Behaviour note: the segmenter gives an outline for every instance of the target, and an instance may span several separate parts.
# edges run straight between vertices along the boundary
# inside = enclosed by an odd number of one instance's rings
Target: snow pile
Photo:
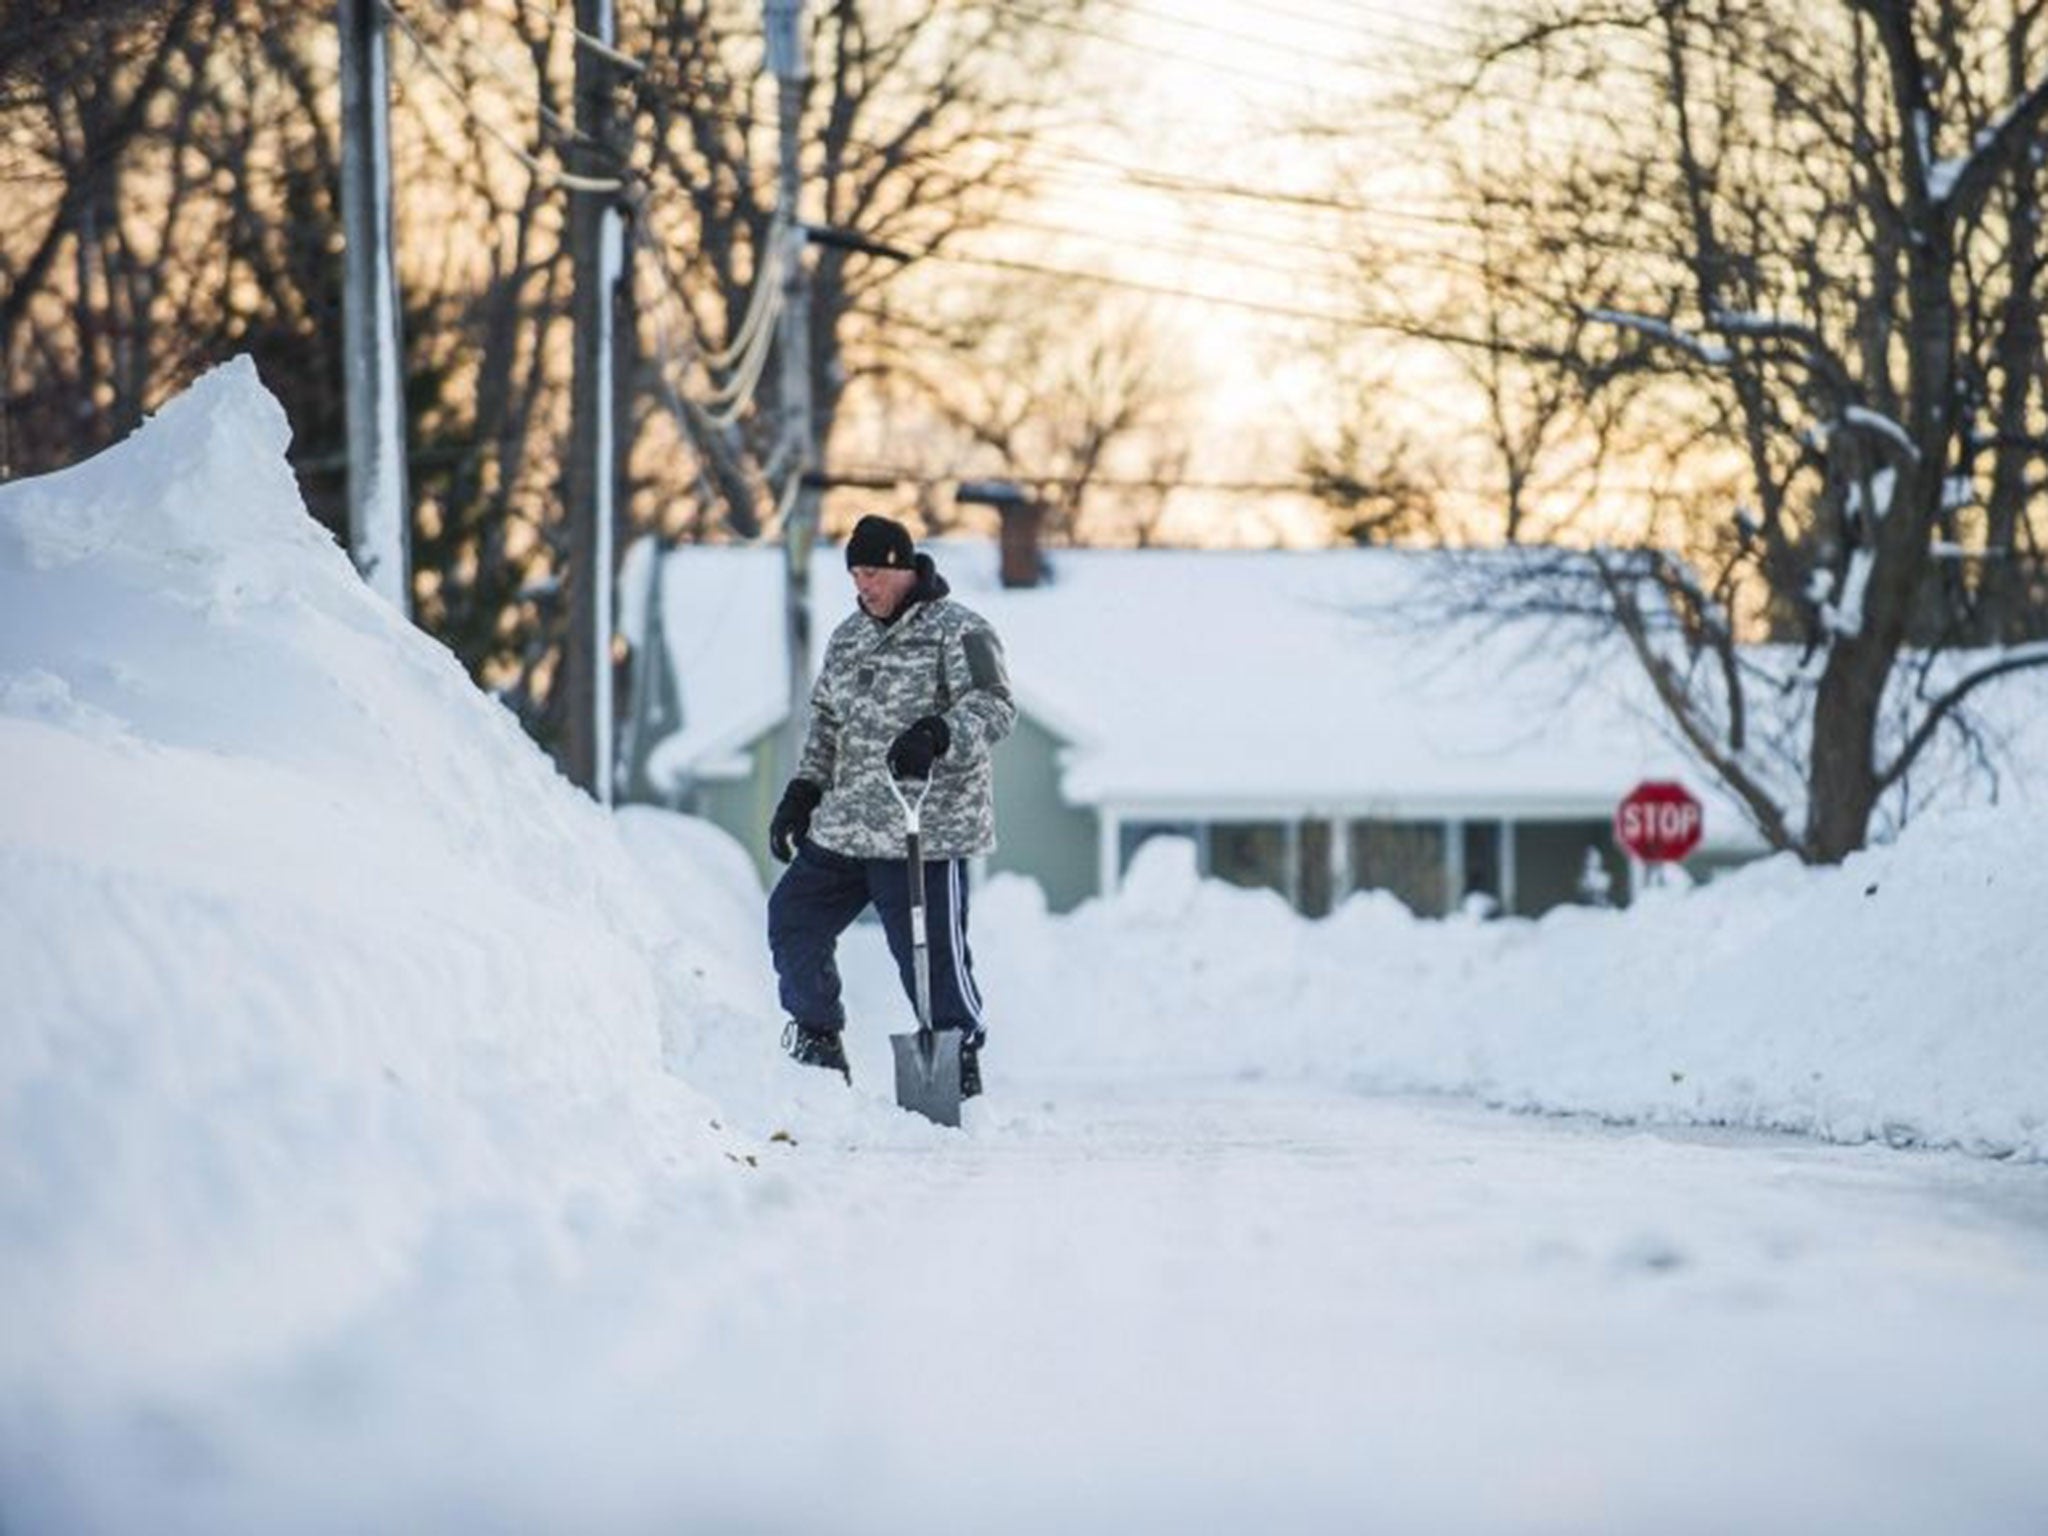
[[[863,1056],[860,1091],[852,1095],[834,1074],[793,1069],[779,1046],[783,1023],[766,943],[764,893],[751,858],[727,834],[709,822],[648,807],[626,806],[615,817],[625,847],[659,898],[659,914],[675,932],[691,936],[683,976],[698,989],[683,1026],[667,1030],[663,1060],[669,1071],[715,1098],[722,1123],[757,1140],[793,1133],[809,1146],[928,1147],[948,1134],[895,1108],[890,1050],[882,1031],[866,1031],[850,1045]],[[894,1030],[913,1027],[899,991],[891,990],[896,1005],[885,1014]],[[849,948],[880,944],[878,928],[852,935]]]
[[[73,470],[0,491],[0,997],[0,1477],[95,1402],[141,1399],[290,1355],[389,1299],[495,1256],[543,1275],[570,1272],[587,1237],[635,1221],[655,1192],[689,1174],[720,1188],[732,1172],[707,1102],[660,1067],[706,1018],[754,991],[687,923],[665,924],[608,818],[570,786],[447,654],[378,602],[302,507],[287,463],[284,415],[244,360],[211,373],[126,443]]]
[[[1518,1109],[1800,1131],[1835,1140],[1952,1146],[1980,1154],[2048,1158],[2048,1057],[2040,1027],[2038,914],[2048,903],[2048,819],[2034,812],[1982,812],[1918,823],[1901,842],[1821,872],[1773,859],[1695,890],[1656,890],[1625,913],[1564,907],[1537,921],[1419,921],[1388,896],[1362,894],[1319,923],[1300,920],[1275,895],[1198,880],[1191,845],[1161,838],[1144,846],[1120,895],[1053,919],[1029,883],[998,878],[984,894],[975,921],[976,960],[1001,1033],[990,1060],[1028,1073],[1306,1075],[1378,1090],[1452,1091]]]
[[[1839,1141],[1951,1146],[1979,1154],[2048,1159],[2048,1063],[2038,977],[2038,914],[2048,900],[2048,820],[2037,811],[1976,812],[1916,821],[1896,845],[1870,850],[1831,870],[1809,871],[1786,856],[1694,892],[1658,894],[1623,917],[1569,911],[1521,933],[1503,933],[1451,1004],[1470,1041],[1465,1087],[1517,1108],[1585,1110],[1630,1119],[1734,1124],[1803,1132]],[[1396,1021],[1388,1021],[1389,1051],[1369,1043],[1360,1064],[1368,1076],[1400,1068],[1409,1048]]]

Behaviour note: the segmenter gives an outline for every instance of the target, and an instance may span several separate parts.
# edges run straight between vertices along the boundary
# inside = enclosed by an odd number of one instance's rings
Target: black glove
[[[887,764],[891,774],[900,779],[924,779],[929,777],[934,759],[945,754],[950,744],[950,728],[942,716],[932,715],[918,719],[899,735],[888,751]]]
[[[783,863],[790,862],[797,846],[807,835],[813,813],[822,798],[822,790],[810,780],[799,777],[789,781],[770,825],[769,841],[772,857]]]

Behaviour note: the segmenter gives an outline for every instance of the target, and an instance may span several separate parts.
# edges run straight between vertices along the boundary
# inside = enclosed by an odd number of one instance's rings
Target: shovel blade
[[[956,1030],[891,1035],[894,1053],[897,1101],[900,1107],[922,1115],[940,1126],[958,1127],[961,1123],[960,1033]]]

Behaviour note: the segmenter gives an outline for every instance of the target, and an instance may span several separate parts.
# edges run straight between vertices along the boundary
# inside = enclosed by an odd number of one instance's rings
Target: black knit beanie
[[[911,569],[915,560],[912,536],[903,524],[879,515],[866,515],[859,520],[846,544],[846,561],[849,569],[859,566],[902,569]]]

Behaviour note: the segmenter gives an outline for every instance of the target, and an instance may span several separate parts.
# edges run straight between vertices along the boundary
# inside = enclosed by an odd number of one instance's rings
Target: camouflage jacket
[[[812,694],[810,725],[798,772],[824,791],[808,836],[822,847],[850,858],[903,858],[905,819],[888,785],[887,750],[905,728],[926,715],[943,715],[950,733],[949,749],[934,762],[931,787],[921,815],[924,854],[932,859],[984,855],[995,847],[991,749],[1012,729],[1015,717],[1000,641],[985,619],[947,598],[948,586],[924,554],[916,557],[921,580],[894,621],[886,625],[858,609],[833,632]]]

